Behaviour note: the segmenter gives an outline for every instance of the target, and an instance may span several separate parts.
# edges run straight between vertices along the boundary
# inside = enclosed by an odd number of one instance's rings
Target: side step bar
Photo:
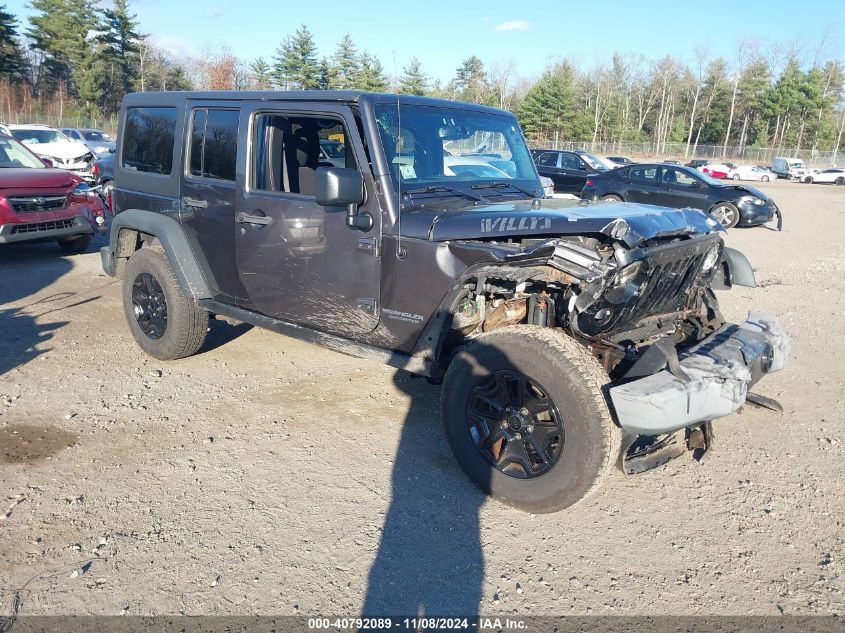
[[[349,356],[375,361],[422,376],[432,377],[432,360],[402,352],[383,349],[365,343],[354,341],[299,325],[277,319],[241,308],[225,304],[209,299],[202,299],[197,302],[198,306],[210,312],[259,327],[271,330],[287,336],[318,345]]]

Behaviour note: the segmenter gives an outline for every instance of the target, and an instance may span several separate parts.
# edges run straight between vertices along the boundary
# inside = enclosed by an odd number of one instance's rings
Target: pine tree
[[[20,46],[17,28],[17,21],[14,15],[6,11],[6,5],[0,5],[0,75],[9,79],[22,73],[23,71],[23,59]]]
[[[249,68],[251,85],[254,89],[262,90],[271,88],[272,84],[272,69],[263,57],[258,57],[249,64]]]
[[[330,87],[334,89],[349,89],[354,85],[356,76],[360,69],[360,64],[357,47],[352,39],[351,35],[347,33],[338,44],[334,54],[332,57],[330,70],[331,78]]]
[[[424,95],[428,92],[429,86],[429,78],[421,69],[421,63],[415,56],[403,70],[403,74],[400,80],[400,92],[413,95]]]
[[[488,101],[490,97],[490,87],[483,63],[478,57],[473,55],[465,60],[457,69],[454,84],[457,90],[459,98],[465,101],[476,103],[484,103]]]
[[[100,66],[105,75],[103,86],[106,95],[105,102],[105,113],[112,113],[118,111],[123,96],[132,90],[137,77],[137,59],[139,51],[139,38],[137,16],[130,13],[128,0],[115,0],[114,8],[103,10],[102,33],[97,39],[102,46],[100,63],[86,62],[86,65]]]
[[[519,114],[521,123],[527,135],[537,137],[556,138],[554,139],[576,138],[573,133],[578,114],[574,81],[574,69],[567,63],[563,63],[545,73],[530,89],[521,105]]]
[[[54,88],[59,81],[64,81],[75,87],[76,83],[74,73],[80,71],[84,61],[92,52],[87,38],[88,32],[96,29],[96,15],[92,0],[31,0],[31,7],[36,13],[30,17],[31,28],[26,33],[32,41],[32,47],[44,55],[45,85],[40,87],[49,90]]]
[[[354,88],[365,91],[374,92],[385,92],[388,87],[387,80],[384,73],[384,69],[379,59],[365,51],[360,54],[359,61],[360,67],[355,77]]]
[[[337,75],[337,68],[324,56],[319,63],[319,89],[324,90],[332,89],[336,87]]]
[[[302,25],[293,36],[287,36],[278,49],[275,57],[274,74],[277,82],[286,89],[319,89],[319,65],[317,59],[317,49],[312,35],[306,26]]]

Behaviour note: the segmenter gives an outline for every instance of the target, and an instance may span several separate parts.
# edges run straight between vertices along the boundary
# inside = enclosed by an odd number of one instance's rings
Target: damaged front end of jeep
[[[651,469],[690,449],[699,460],[713,443],[712,421],[735,411],[745,403],[751,386],[767,374],[782,368],[789,354],[789,339],[772,316],[753,312],[743,324],[725,323],[714,290],[735,284],[754,285],[753,274],[743,255],[725,247],[718,231],[703,233],[693,231],[633,240],[623,238],[633,229],[623,220],[615,220],[590,236],[570,235],[482,240],[500,250],[499,263],[474,266],[464,278],[452,306],[451,343],[518,323],[557,328],[581,343],[601,363],[610,378],[605,396],[625,436],[620,466],[629,474]]]

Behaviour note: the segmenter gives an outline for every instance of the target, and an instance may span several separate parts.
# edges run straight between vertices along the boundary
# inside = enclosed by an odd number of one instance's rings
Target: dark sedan
[[[537,149],[530,151],[540,175],[552,179],[555,193],[568,193],[579,194],[584,186],[588,178],[594,175],[608,171],[609,167],[597,158],[583,151],[570,151]]]
[[[595,175],[588,180],[581,194],[582,199],[589,200],[621,201],[650,204],[675,208],[696,208],[709,212],[727,228],[738,226],[757,226],[770,221],[777,215],[780,229],[780,214],[774,201],[764,193],[750,186],[718,181],[692,168],[678,165],[658,164],[642,164]]]

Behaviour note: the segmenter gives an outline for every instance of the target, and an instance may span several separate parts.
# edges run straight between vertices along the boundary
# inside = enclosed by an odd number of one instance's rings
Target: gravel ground
[[[743,321],[749,308],[773,312],[793,337],[793,356],[786,370],[770,377],[755,390],[780,400],[784,414],[751,407],[716,423],[718,446],[701,465],[685,455],[656,470],[629,478],[615,471],[596,495],[566,512],[535,517],[488,500],[471,486],[453,461],[440,431],[438,389],[387,367],[347,357],[259,329],[214,322],[208,343],[198,356],[166,364],[144,356],[129,337],[120,305],[120,285],[102,274],[95,243],[84,256],[63,256],[54,244],[3,248],[0,256],[0,514],[0,616],[18,602],[19,614],[355,614],[362,611],[398,613],[573,614],[845,614],[845,579],[843,384],[839,355],[845,344],[843,323],[845,187],[778,182],[764,185],[785,211],[784,233],[761,228],[731,231],[726,242],[746,253],[756,268],[759,287],[721,293],[725,316]]]

